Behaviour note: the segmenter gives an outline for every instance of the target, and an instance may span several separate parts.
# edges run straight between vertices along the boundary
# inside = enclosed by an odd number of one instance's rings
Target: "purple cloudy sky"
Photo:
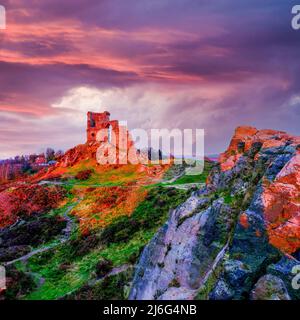
[[[300,135],[300,31],[294,31],[291,27],[291,7],[299,1],[281,0],[141,0],[75,0],[71,1],[53,0],[0,0],[7,10],[7,29],[0,32],[0,158],[41,151],[48,146],[66,149],[85,140],[86,110],[110,111],[113,118],[128,121],[129,128],[204,128],[206,133],[206,153],[221,152],[227,145],[235,127],[239,125],[247,125],[284,130],[294,134]]]

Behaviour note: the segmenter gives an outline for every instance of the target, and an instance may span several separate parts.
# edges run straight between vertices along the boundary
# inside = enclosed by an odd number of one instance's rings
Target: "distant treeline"
[[[33,174],[37,172],[43,168],[53,164],[62,157],[64,153],[60,150],[56,151],[51,148],[47,148],[45,152],[40,154],[35,154],[16,156],[13,158],[2,160],[0,160],[0,182],[4,182],[12,180],[28,175]]]

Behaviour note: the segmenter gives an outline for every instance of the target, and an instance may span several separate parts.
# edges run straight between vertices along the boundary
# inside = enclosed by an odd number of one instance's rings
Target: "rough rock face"
[[[88,145],[86,144],[79,145],[67,151],[60,161],[56,164],[56,167],[61,167],[63,168],[70,167],[83,160],[96,159],[96,153],[99,146],[100,145],[96,143]]]
[[[238,170],[244,170],[247,166],[252,165],[254,174],[264,173],[259,183],[257,190],[260,188],[260,193],[256,199],[263,214],[264,221],[266,225],[270,243],[282,251],[290,254],[296,252],[300,247],[300,152],[299,145],[300,141],[299,137],[293,137],[283,132],[279,132],[271,130],[259,130],[249,127],[238,127],[227,151],[220,156],[220,167],[224,174],[223,176],[227,182],[232,178],[232,174],[236,174]],[[249,182],[244,180],[250,176],[246,173],[241,175],[240,180],[235,179],[232,190],[241,188],[248,189]],[[247,214],[243,214],[240,221],[246,229],[247,227]],[[232,161],[231,153],[235,153],[236,162]],[[238,188],[235,187],[238,180]],[[230,166],[229,161],[234,166]],[[219,183],[216,187],[220,187]]]
[[[199,288],[209,275],[217,261],[222,258],[227,246],[228,236],[228,232],[231,226],[230,218],[232,213],[230,207],[225,204],[222,200],[216,200],[210,205],[208,198],[202,198],[194,194],[186,202],[171,213],[168,221],[146,248],[143,254],[137,269],[132,290],[130,295],[130,299],[192,299],[196,294]]]
[[[222,171],[226,171],[232,169],[243,153],[248,151],[253,148],[254,144],[261,144],[262,149],[274,148],[282,146],[288,143],[295,145],[300,144],[300,137],[294,137],[282,131],[268,130],[258,130],[253,127],[247,127],[243,126],[237,128],[232,139],[228,148],[225,152],[220,155],[219,160]]]
[[[264,208],[264,212],[265,218],[268,223],[267,229],[271,244],[285,252],[290,253],[296,252],[300,247],[300,167],[300,152],[288,162],[278,174],[273,182],[269,185],[265,185],[262,197]]]
[[[130,296],[131,299],[180,299],[207,298],[215,300],[263,298],[285,299],[289,297],[299,300],[299,292],[291,287],[292,267],[299,264],[300,240],[300,195],[299,191],[300,183],[300,164],[299,137],[293,137],[283,132],[271,130],[260,130],[250,127],[238,127],[228,149],[220,156],[219,165],[212,169],[205,188],[192,196],[188,201],[170,214],[170,218],[145,249],[137,267]],[[262,288],[269,283],[273,285],[275,291],[268,297]],[[283,282],[287,291],[283,289]]]
[[[279,278],[275,276],[267,274],[259,279],[252,292],[251,293],[251,299],[254,300],[291,300],[285,285],[283,281]]]

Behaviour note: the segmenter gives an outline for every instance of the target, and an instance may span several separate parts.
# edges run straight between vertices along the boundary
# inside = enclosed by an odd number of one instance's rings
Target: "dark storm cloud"
[[[76,65],[54,64],[50,65],[34,66],[22,63],[14,63],[0,62],[1,77],[0,78],[0,85],[2,93],[0,96],[0,111],[3,110],[3,106],[9,108],[4,111],[21,112],[31,113],[39,115],[43,115],[43,113],[50,113],[58,111],[52,108],[46,103],[52,103],[65,92],[75,86],[82,85],[96,85],[105,88],[109,86],[116,86],[120,87],[124,82],[129,84],[137,80],[135,73],[123,73],[112,70],[97,68],[87,65]],[[41,102],[36,106],[32,105],[36,102]],[[21,101],[25,98],[28,101]],[[28,107],[32,109],[25,110]]]

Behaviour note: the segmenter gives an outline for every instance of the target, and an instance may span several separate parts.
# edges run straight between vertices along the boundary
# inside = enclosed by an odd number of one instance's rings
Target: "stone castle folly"
[[[100,149],[103,145],[103,148],[110,148],[107,146],[107,142],[116,148],[117,158],[121,157],[122,152],[128,155],[128,151],[134,144],[130,136],[126,126],[120,124],[118,120],[110,120],[110,112],[106,111],[102,113],[87,112],[87,144],[91,145],[96,144],[100,144]]]
[[[112,131],[118,136],[119,130],[119,122],[116,120],[110,120],[110,113],[106,111],[102,113],[87,112],[87,142],[90,143],[96,142],[97,134],[99,130],[103,130],[107,131],[107,140],[110,140],[110,136]]]

